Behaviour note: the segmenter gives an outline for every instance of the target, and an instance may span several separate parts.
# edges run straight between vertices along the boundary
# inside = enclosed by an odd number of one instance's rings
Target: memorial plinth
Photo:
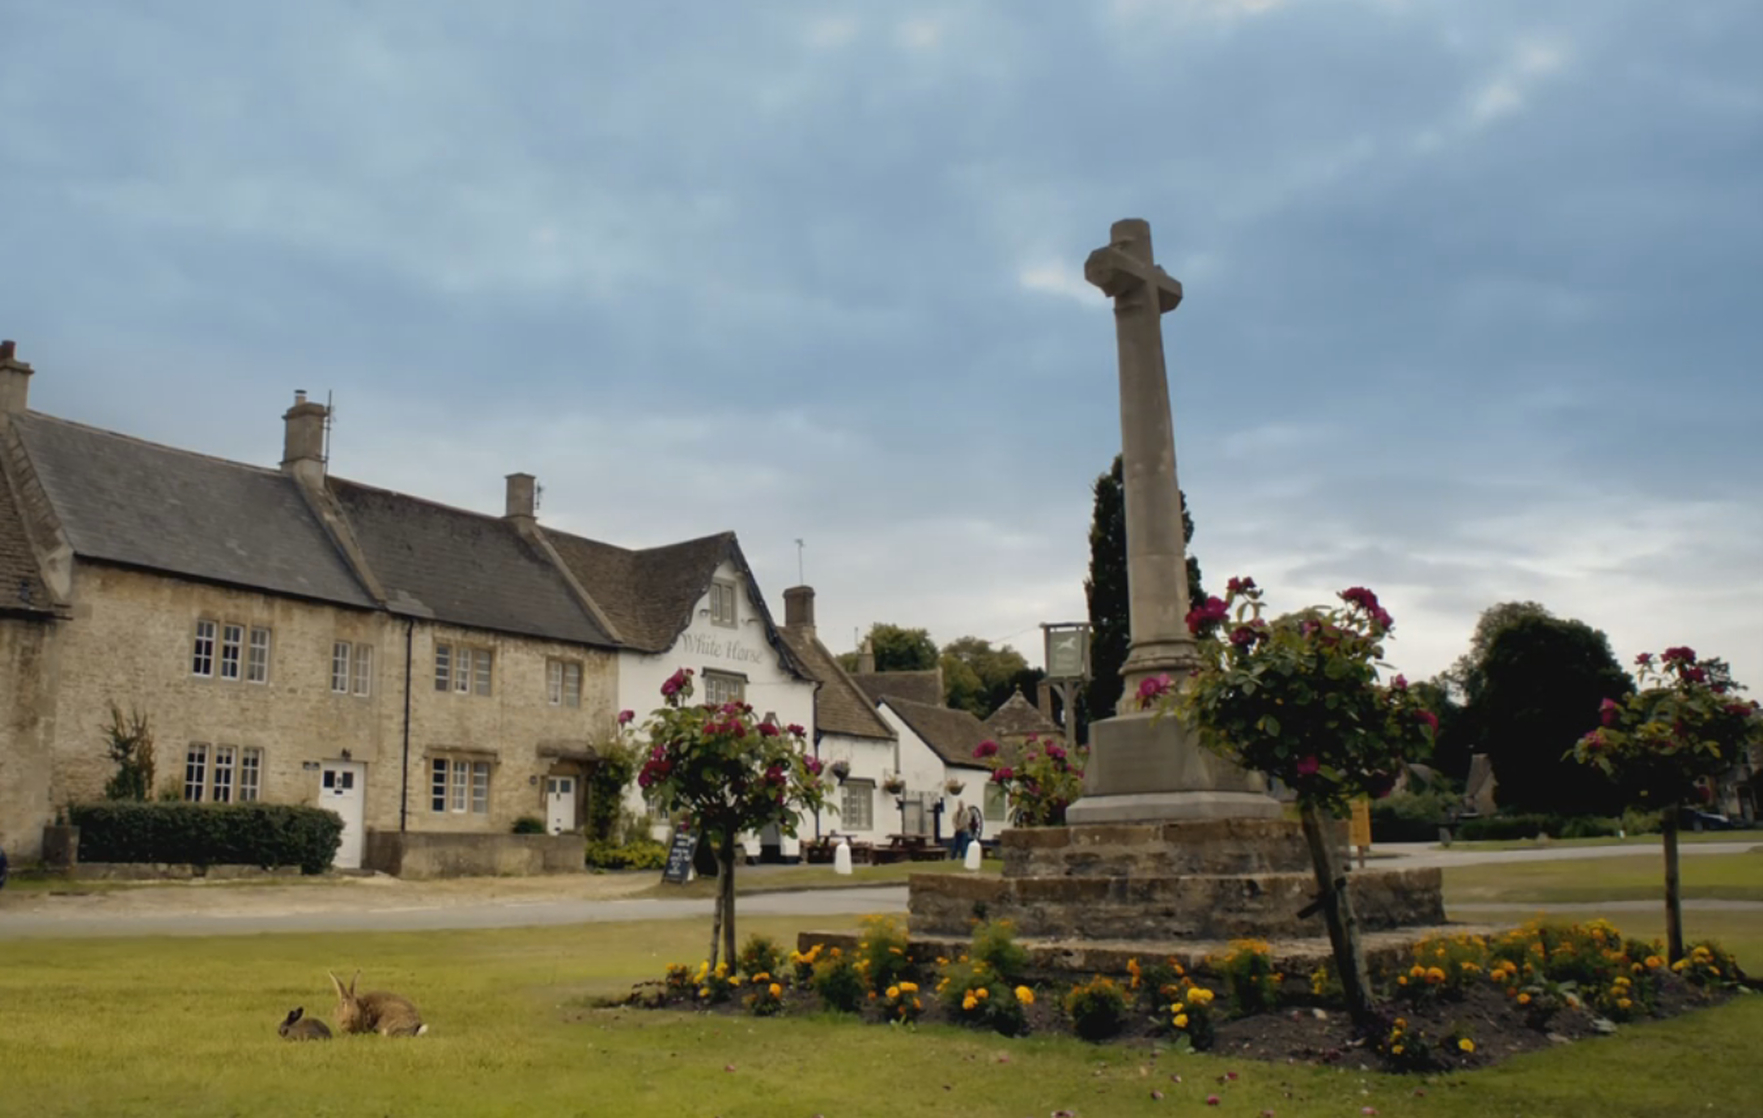
[[[975,919],[1009,920],[1024,940],[1157,942],[1224,941],[1239,938],[1282,940],[1327,937],[1322,914],[1300,915],[1315,897],[1316,881],[1301,826],[1284,820],[1235,819],[1013,829],[1000,836],[1005,871],[999,879],[930,874],[910,880],[909,915],[912,936],[967,936]],[[1377,932],[1444,924],[1441,871],[1434,869],[1376,869],[1353,872],[1348,880],[1363,927]],[[1338,837],[1345,846],[1344,824]]]

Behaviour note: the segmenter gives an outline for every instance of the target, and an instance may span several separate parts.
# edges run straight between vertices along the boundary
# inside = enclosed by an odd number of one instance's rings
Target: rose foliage
[[[1580,738],[1570,753],[1579,762],[1595,766],[1616,782],[1633,805],[1663,808],[1694,799],[1698,783],[1720,777],[1744,757],[1746,749],[1763,744],[1763,713],[1756,702],[1738,699],[1736,692],[1744,688],[1732,680],[1726,664],[1718,659],[1699,660],[1692,649],[1675,646],[1656,657],[1645,652],[1636,658],[1637,689],[1621,701],[1605,698],[1600,711],[1600,725]]]
[[[988,740],[977,746],[973,754],[992,770],[990,780],[1005,791],[1013,825],[1027,827],[1064,825],[1067,806],[1082,796],[1085,763],[1088,757],[1088,748],[1082,745],[1071,751],[1057,739],[1030,734],[1019,757],[1007,757],[996,742]]]
[[[1388,685],[1379,681],[1385,642],[1394,621],[1368,588],[1341,591],[1342,607],[1313,607],[1268,621],[1262,617],[1262,591],[1250,578],[1232,578],[1225,599],[1210,598],[1189,614],[1189,627],[1199,635],[1200,664],[1186,687],[1173,686],[1167,679],[1149,680],[1140,689],[1141,706],[1173,711],[1194,728],[1202,744],[1244,768],[1274,777],[1295,790],[1300,802],[1342,815],[1357,796],[1387,794],[1403,766],[1426,755],[1438,723],[1399,674]]]

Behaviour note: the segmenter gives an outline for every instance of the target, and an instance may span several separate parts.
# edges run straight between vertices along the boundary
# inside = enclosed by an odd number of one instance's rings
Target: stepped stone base
[[[1327,939],[1322,913],[1299,916],[1317,892],[1309,852],[1298,823],[1260,819],[1222,819],[1139,824],[1101,824],[1008,831],[1000,840],[1005,864],[1002,878],[973,878],[954,875],[915,875],[909,881],[909,916],[913,936],[966,937],[977,919],[1010,919],[1022,939],[1044,941],[1172,943],[1254,938],[1273,940]],[[1349,875],[1349,887],[1364,932],[1443,925],[1442,873],[1436,869],[1358,871]]]

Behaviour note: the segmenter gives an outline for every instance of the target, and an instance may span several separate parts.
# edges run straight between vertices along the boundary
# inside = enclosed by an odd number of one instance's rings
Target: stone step
[[[1139,824],[1093,824],[1064,827],[1012,829],[1000,838],[1005,877],[1079,877],[1237,875],[1311,872],[1312,861],[1300,824],[1285,820],[1221,819]]]

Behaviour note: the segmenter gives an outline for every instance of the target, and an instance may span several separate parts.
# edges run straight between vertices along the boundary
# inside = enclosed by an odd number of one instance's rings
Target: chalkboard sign
[[[693,832],[681,830],[674,832],[663,876],[663,883],[684,884],[690,880],[693,872],[693,856],[697,844],[698,836]]]

